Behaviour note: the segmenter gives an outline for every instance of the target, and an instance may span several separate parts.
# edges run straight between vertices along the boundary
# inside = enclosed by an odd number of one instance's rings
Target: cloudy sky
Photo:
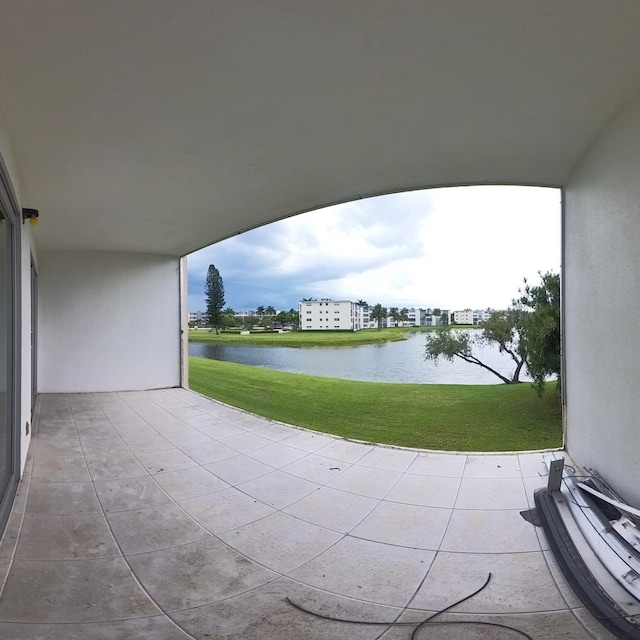
[[[256,306],[274,306],[277,310],[295,308],[302,297],[358,300],[398,307],[438,307],[451,310],[468,308],[503,308],[509,305],[525,277],[535,282],[538,271],[559,270],[561,250],[561,193],[555,188],[478,186],[424,190],[378,197],[329,207],[271,224],[218,243],[188,256],[189,311],[204,310],[204,281],[209,264],[215,264],[223,278],[226,304],[237,311],[255,310]]]

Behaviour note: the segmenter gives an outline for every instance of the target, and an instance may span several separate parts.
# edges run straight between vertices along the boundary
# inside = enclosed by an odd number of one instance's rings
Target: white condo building
[[[406,310],[408,320],[401,323],[397,326],[430,326],[443,325],[448,323],[448,310],[441,309],[421,308],[410,308]]]
[[[391,314],[383,320],[383,327],[423,327],[443,325],[448,323],[449,314],[448,310],[424,308],[409,308],[404,310],[407,318],[406,320],[395,320]],[[378,324],[376,320],[369,320],[369,314],[374,307],[365,307],[366,316],[363,328],[377,328]]]
[[[451,312],[451,321],[456,324],[473,325],[477,324],[488,319],[491,312],[488,310],[477,310],[465,309]]]
[[[208,326],[208,318],[206,312],[202,311],[198,311],[194,312],[188,312],[188,319],[189,325],[194,327],[203,328]]]
[[[300,330],[332,330],[357,331],[363,328],[363,307],[351,301],[339,301],[326,299],[299,302]]]

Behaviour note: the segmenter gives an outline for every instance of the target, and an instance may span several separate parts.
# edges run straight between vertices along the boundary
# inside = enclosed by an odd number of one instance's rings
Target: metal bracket
[[[564,463],[564,458],[549,460],[549,471],[547,489],[548,492],[560,491],[563,473]]]

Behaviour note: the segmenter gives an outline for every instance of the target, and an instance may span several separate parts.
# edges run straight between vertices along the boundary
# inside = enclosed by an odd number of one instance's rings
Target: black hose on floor
[[[419,631],[428,625],[472,625],[487,626],[504,629],[515,633],[527,640],[534,640],[532,636],[520,630],[510,626],[498,623],[479,621],[444,621],[432,622],[435,618],[459,605],[475,596],[487,587],[493,574],[489,573],[485,583],[475,591],[450,605],[434,613],[418,624],[412,633],[411,640],[417,640]],[[348,619],[332,616],[312,611],[296,603],[288,597],[284,599],[295,608],[305,613],[318,618],[350,624],[361,624],[387,626],[412,626],[417,624],[414,622],[396,622],[398,621],[384,622]]]

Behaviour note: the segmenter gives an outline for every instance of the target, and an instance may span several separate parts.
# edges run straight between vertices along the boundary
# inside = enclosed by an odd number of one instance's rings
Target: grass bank
[[[229,404],[275,420],[341,436],[365,441],[431,449],[469,451],[502,451],[561,447],[561,411],[553,390],[556,383],[550,383],[548,393],[539,399],[529,384],[511,385],[436,385],[369,383],[286,373],[249,366],[191,357],[189,361],[191,389]]]
[[[362,345],[404,340],[406,329],[367,329],[355,332],[345,331],[300,331],[280,333],[274,332],[257,332],[246,335],[241,335],[237,333],[220,333],[216,335],[214,331],[206,329],[189,330],[188,339],[192,342],[198,342],[260,346],[310,347],[358,346]]]

